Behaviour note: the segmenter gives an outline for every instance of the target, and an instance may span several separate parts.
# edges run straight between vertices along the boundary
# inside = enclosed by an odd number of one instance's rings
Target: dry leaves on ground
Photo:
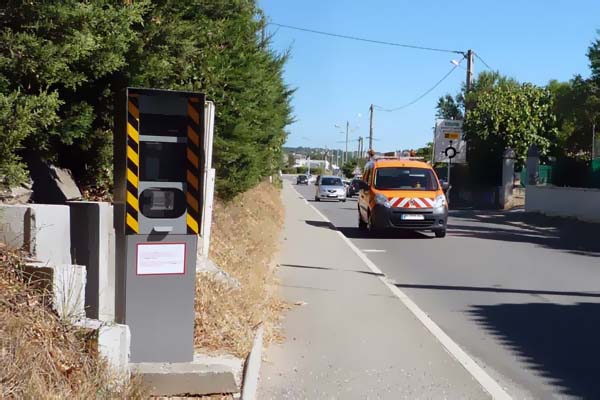
[[[261,322],[265,323],[265,342],[278,340],[280,334],[277,325],[285,306],[279,297],[272,262],[277,250],[284,217],[284,209],[279,190],[267,183],[263,183],[226,204],[217,202],[214,208],[210,258],[241,283],[241,289],[235,289],[206,275],[199,275],[197,284],[196,303],[196,345],[199,350],[220,353],[231,353],[244,358],[250,350],[254,336],[254,328]]]
[[[102,360],[98,358],[93,346],[94,338],[92,332],[63,324],[48,306],[48,296],[36,289],[23,283],[19,273],[22,257],[19,253],[9,251],[0,245],[0,322],[0,399],[45,399],[50,398],[63,399],[137,399],[146,397],[136,381],[123,385],[118,385]]]

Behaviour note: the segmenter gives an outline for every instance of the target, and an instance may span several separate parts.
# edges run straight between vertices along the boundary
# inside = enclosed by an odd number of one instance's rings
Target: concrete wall
[[[32,204],[28,206],[31,208],[31,236],[33,244],[33,249],[32,254],[39,262],[47,262],[55,265],[68,264],[72,263],[70,250],[71,246],[70,225],[70,213],[69,206],[59,205]]]
[[[23,248],[31,253],[34,258],[41,262],[54,265],[71,264],[70,219],[69,207],[61,205],[28,204],[26,205],[0,205],[0,241],[12,248]]]
[[[79,265],[66,264],[54,265],[47,263],[31,262],[26,264],[24,269],[25,277],[29,282],[34,283],[39,287],[47,289],[52,297],[51,302],[53,308],[62,320],[71,323],[79,321],[85,317],[85,313],[84,309],[85,299],[86,272],[84,267]]]
[[[536,186],[530,185],[526,187],[525,210],[529,212],[538,212],[549,216],[572,217],[585,221],[594,222],[600,222],[600,189],[579,188],[546,186]]]
[[[25,205],[0,205],[0,242],[1,242],[14,249],[19,249],[23,248],[27,251],[32,251],[31,244],[31,208]]]
[[[87,281],[85,297],[86,314],[87,318],[94,318],[104,321],[114,321],[115,297],[115,277],[114,242],[115,238],[113,226],[113,216],[112,207],[109,203],[95,202],[70,202],[71,221],[70,225],[71,239],[71,254],[74,261],[78,264],[86,266],[87,274]]]

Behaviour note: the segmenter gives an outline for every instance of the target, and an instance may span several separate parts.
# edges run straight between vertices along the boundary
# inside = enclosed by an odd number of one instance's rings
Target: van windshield
[[[397,167],[377,168],[374,185],[376,189],[389,190],[417,190],[432,191],[438,189],[437,181],[431,169],[423,168]]]

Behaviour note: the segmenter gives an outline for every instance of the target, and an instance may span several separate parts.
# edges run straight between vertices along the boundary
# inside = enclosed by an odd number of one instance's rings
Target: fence
[[[538,183],[544,185],[553,183],[553,171],[554,167],[550,165],[540,165],[538,171]],[[527,183],[527,170],[524,166],[520,174],[520,178],[521,186],[525,187]]]
[[[600,158],[597,158],[591,162],[591,179],[590,177],[592,187],[596,188],[600,188]]]
[[[557,160],[555,164],[551,165],[540,165],[538,181],[540,185],[552,185],[564,187],[600,188],[600,158],[590,161],[579,160],[571,158],[562,158]],[[520,174],[521,182],[523,188],[527,183],[527,172],[525,167]]]

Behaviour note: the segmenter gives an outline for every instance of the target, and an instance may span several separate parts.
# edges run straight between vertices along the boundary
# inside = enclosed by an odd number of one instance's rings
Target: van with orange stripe
[[[445,237],[448,212],[447,200],[445,194],[447,187],[441,185],[434,170],[429,164],[410,157],[398,157],[386,153],[383,158],[374,158],[365,165],[358,200],[358,224],[360,229],[372,231],[388,229],[404,229],[418,231],[433,231],[438,238]]]

